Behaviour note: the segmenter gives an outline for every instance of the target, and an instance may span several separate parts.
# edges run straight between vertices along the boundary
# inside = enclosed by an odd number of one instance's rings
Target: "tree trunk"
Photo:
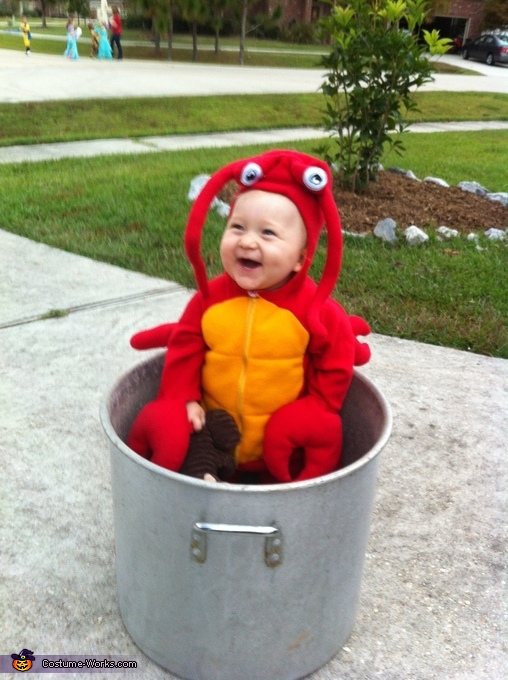
[[[245,39],[246,34],[247,12],[248,4],[248,0],[242,0],[242,10],[241,29],[240,44],[239,61],[240,65],[244,65]]]
[[[47,28],[46,15],[46,4],[45,0],[41,0],[42,28]]]
[[[169,17],[168,26],[168,39],[167,56],[167,60],[172,60],[172,54],[173,32],[173,11],[171,6]]]
[[[193,51],[193,62],[197,62],[197,23],[195,20],[192,24],[192,29]]]

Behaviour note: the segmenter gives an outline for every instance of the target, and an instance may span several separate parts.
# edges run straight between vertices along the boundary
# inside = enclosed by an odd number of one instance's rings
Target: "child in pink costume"
[[[191,432],[202,429],[208,409],[223,409],[233,416],[243,437],[235,453],[238,470],[261,473],[263,479],[282,482],[301,481],[335,471],[340,463],[342,431],[340,412],[352,379],[354,366],[366,363],[370,357],[368,345],[359,343],[355,335],[371,332],[363,318],[351,317],[330,297],[340,270],[342,243],[340,221],[331,188],[331,176],[327,165],[320,160],[295,151],[279,150],[230,164],[213,175],[203,189],[190,212],[185,235],[186,252],[192,264],[199,289],[189,303],[179,322],[138,333],[130,343],[139,349],[168,344],[159,393],[136,417],[127,444],[141,455],[170,470],[178,471],[185,458]],[[210,205],[223,186],[234,179],[239,185],[221,243],[221,256],[225,273],[209,282],[200,251],[201,233]],[[326,223],[328,248],[321,281],[317,284],[307,275],[323,228]]]

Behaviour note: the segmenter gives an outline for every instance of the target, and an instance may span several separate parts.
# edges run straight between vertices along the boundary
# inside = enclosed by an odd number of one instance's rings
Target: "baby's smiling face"
[[[307,235],[303,220],[295,204],[283,195],[253,189],[242,194],[236,199],[221,241],[220,254],[225,271],[245,290],[273,290],[282,286],[296,273],[301,270],[304,261]]]

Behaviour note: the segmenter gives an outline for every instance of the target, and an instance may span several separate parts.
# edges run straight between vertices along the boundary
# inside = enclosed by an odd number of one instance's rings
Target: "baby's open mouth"
[[[244,258],[240,258],[239,261],[240,265],[244,268],[249,269],[254,269],[261,266],[259,262],[250,259]]]

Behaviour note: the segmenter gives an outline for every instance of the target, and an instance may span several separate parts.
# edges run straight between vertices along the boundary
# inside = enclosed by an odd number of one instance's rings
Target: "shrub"
[[[330,53],[322,58],[322,64],[327,70],[322,90],[326,101],[325,127],[331,132],[332,146],[324,145],[320,150],[328,161],[336,166],[340,183],[358,193],[365,191],[371,181],[376,179],[380,159],[386,145],[400,153],[404,150],[400,135],[408,125],[404,118],[404,112],[417,109],[414,99],[415,90],[432,79],[433,68],[426,53],[442,54],[449,49],[450,39],[440,39],[437,31],[421,31],[425,43],[419,43],[420,30],[429,10],[425,0],[350,0],[348,5],[332,6],[331,14],[320,21],[321,37],[331,46]]]

